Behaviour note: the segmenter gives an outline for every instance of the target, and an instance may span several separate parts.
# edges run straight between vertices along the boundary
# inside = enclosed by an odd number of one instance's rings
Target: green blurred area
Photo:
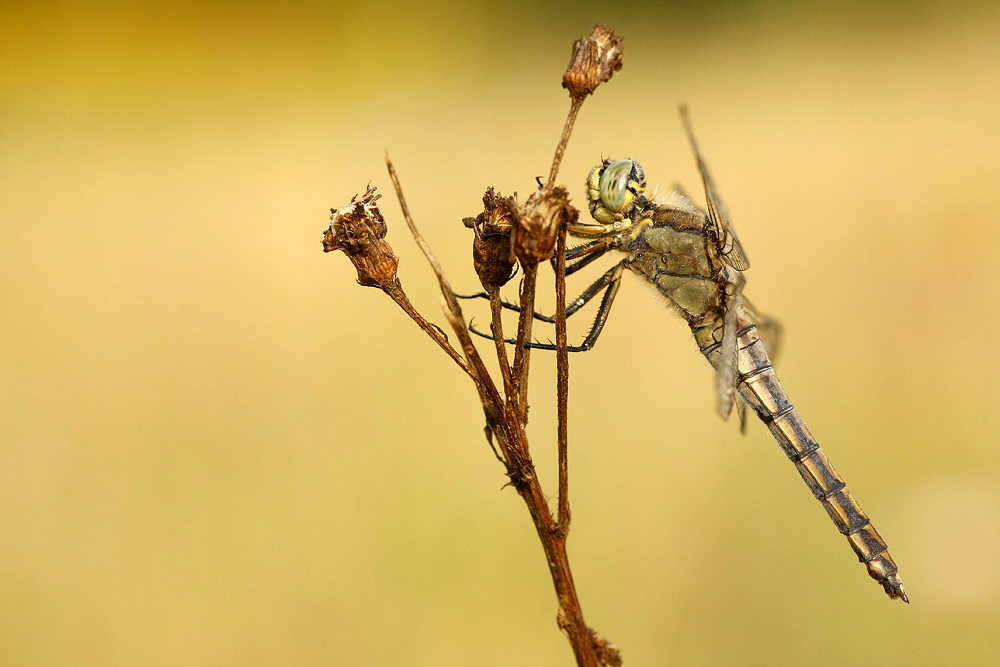
[[[745,437],[715,416],[711,373],[687,331],[637,279],[627,279],[597,349],[571,358],[571,562],[588,623],[619,646],[627,664],[738,665],[995,665],[1000,656],[1000,484],[996,336],[1000,318],[1000,9],[990,4],[881,3],[359,3],[3,4],[0,17],[0,665],[458,665],[573,664],[555,621],[557,604],[531,520],[482,438],[482,412],[468,380],[381,293],[358,287],[347,259],[320,251],[329,211],[372,183],[379,187],[404,286],[418,308],[443,326],[435,281],[398,214],[382,158],[390,150],[417,221],[459,290],[478,289],[461,218],[479,212],[485,186],[528,194],[547,170],[569,103],[559,84],[573,41],[603,21],[625,36],[625,68],[583,107],[559,177],[582,208],[584,176],[602,155],[640,159],[651,186],[679,184],[699,196],[699,179],[675,110],[685,101],[749,258],[747,295],[784,323],[786,340],[777,369],[797,406],[890,547],[913,605],[889,603],[760,424]],[[533,356],[531,437],[545,489],[555,493],[553,361]],[[551,278],[544,276],[541,301],[551,311]],[[582,338],[590,315],[581,315],[569,335]],[[600,273],[597,269],[571,282],[575,293]],[[469,303],[466,313],[484,322],[489,309]]]

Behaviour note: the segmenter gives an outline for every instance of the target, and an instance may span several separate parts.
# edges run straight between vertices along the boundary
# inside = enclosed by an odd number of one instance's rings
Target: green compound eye
[[[641,167],[631,159],[623,159],[613,162],[605,168],[600,178],[599,187],[599,195],[604,207],[615,213],[623,211],[631,202],[644,185]]]

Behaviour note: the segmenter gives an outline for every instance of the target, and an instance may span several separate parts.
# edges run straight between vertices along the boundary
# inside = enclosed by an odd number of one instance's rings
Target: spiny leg
[[[593,241],[576,246],[567,250],[565,255],[567,260],[578,260],[568,264],[566,268],[566,275],[570,275],[580,270],[605,254],[610,250],[615,237],[605,237]],[[551,261],[554,271],[555,269],[555,260],[554,257]]]
[[[566,317],[570,317],[586,304],[608,284],[609,276],[617,270],[617,264],[597,280],[578,297],[571,302],[566,310]],[[567,275],[571,272],[569,268],[583,262],[588,263],[607,252],[608,248],[603,248],[597,254],[584,256],[584,259],[567,267]],[[479,292],[469,295],[455,294],[455,298],[466,299],[490,299],[487,292]],[[534,311],[533,317],[537,320],[549,323],[555,323],[555,316],[548,316]],[[499,302],[503,308],[519,313],[521,309],[519,305],[502,300]]]
[[[603,290],[604,295],[593,324],[582,344],[578,346],[569,346],[568,350],[574,352],[582,352],[592,349],[605,325],[613,302],[621,283],[622,276],[627,260],[623,260],[604,274],[582,294],[567,307],[566,316],[570,316],[576,312]],[[556,350],[556,345],[526,341],[523,346],[534,349]],[[476,335],[493,340],[490,335],[480,332],[470,325],[469,330]],[[535,314],[537,318],[551,323],[555,319]],[[516,340],[506,339],[506,343],[517,344]]]
[[[454,293],[454,296],[459,299],[489,299],[489,294],[486,292],[479,292],[467,295]],[[519,305],[504,300],[500,300],[501,308],[520,313],[521,309]],[[554,316],[546,316],[536,311],[533,314],[534,319],[550,323],[555,323]]]
[[[596,342],[606,323],[612,305],[621,283],[621,278],[624,270],[625,262],[623,261],[614,267],[609,273],[614,272],[606,290],[591,330],[586,337],[584,341],[575,351],[586,351],[592,349]]]

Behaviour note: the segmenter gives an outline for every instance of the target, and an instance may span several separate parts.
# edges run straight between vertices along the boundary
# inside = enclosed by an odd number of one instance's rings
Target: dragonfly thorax
[[[644,171],[639,163],[630,159],[623,159],[615,161],[604,160],[602,164],[593,169],[587,179],[587,194],[592,217],[600,223],[609,224],[623,220],[627,217],[634,205],[637,197],[642,194],[646,186]]]

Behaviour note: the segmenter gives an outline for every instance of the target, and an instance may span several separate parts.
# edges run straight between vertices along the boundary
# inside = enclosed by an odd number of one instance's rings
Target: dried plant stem
[[[528,376],[530,357],[530,349],[523,344],[530,340],[533,322],[534,302],[537,278],[537,265],[525,265],[521,286],[519,305],[520,311],[516,341],[515,356],[513,366],[513,380],[515,389],[518,395],[519,420],[523,427],[527,422],[528,403],[527,402]]]
[[[404,216],[411,233],[430,264],[439,282],[440,288],[448,308],[463,324],[463,334],[459,334],[461,338],[469,338],[469,344],[475,349],[467,330],[461,309],[441,266],[433,252],[416,227],[404,198],[399,181],[392,163],[387,151],[385,157],[386,165]]]
[[[490,376],[471,339],[461,309],[441,266],[433,252],[420,233],[413,220],[401,188],[400,182],[387,151],[385,157],[386,165],[406,222],[415,240],[430,264],[438,280],[446,307],[445,311],[452,326],[459,338],[470,364],[474,367],[477,374],[479,384],[493,384],[484,381]]]
[[[491,308],[491,328],[503,382],[503,397],[473,343],[461,309],[442,268],[413,221],[392,162],[386,152],[385,161],[407,225],[438,279],[445,314],[461,345],[461,354],[449,341],[444,332],[415,310],[394,274],[399,261],[384,240],[387,229],[375,203],[378,197],[370,187],[361,201],[335,212],[324,240],[324,251],[343,250],[359,270],[359,284],[380,287],[474,380],[484,412],[490,444],[499,443],[493,450],[505,465],[511,483],[526,504],[543,547],[559,604],[557,623],[567,634],[579,667],[619,666],[622,662],[616,647],[587,627],[573,581],[566,549],[570,520],[568,493],[568,350],[566,320],[566,247],[567,219],[577,219],[564,188],[554,188],[562,158],[584,99],[621,67],[621,42],[607,26],[597,25],[588,37],[574,43],[574,55],[562,83],[570,91],[571,107],[554,156],[546,188],[531,197],[519,214],[514,208],[515,222],[511,235],[511,256],[517,258],[523,270],[519,303],[520,312],[513,363],[509,363],[503,335],[499,286],[507,280],[486,279]],[[538,264],[551,256],[555,229],[556,272],[556,321],[559,485],[557,519],[536,475],[530,454],[526,430],[530,349],[524,345],[531,340]],[[494,257],[496,266],[482,276],[505,276],[511,267],[504,254],[486,250],[480,257]],[[490,188],[484,198],[487,213],[494,212],[497,199]],[[558,219],[558,229],[549,223]]]
[[[390,177],[399,201],[404,218],[415,240],[427,259],[431,265],[439,281],[447,282],[444,276],[443,270],[432,251],[416,227],[402,192],[399,180],[387,150],[384,157]]]
[[[542,544],[559,603],[558,623],[568,636],[578,664],[582,667],[599,667],[594,634],[586,625],[575,589],[566,549],[566,533],[555,520],[534,469],[524,428],[527,378],[530,357],[523,345],[517,345],[512,376],[503,343],[499,344],[497,355],[504,373],[505,391],[510,387],[508,398],[517,397],[517,401],[503,402],[472,341],[447,279],[409,214],[396,173],[387,156],[387,166],[410,229],[437,274],[445,302],[445,315],[462,342],[466,359],[461,359],[443,336],[439,329],[415,312],[404,294],[388,291],[389,295],[433,338],[463,367],[476,382],[489,430],[496,438],[512,484],[525,502]],[[532,317],[523,315],[533,311],[537,271],[536,267],[526,267],[521,294],[522,319],[519,323],[518,338],[522,343],[530,338]],[[494,334],[498,341],[503,341],[499,320],[499,292],[491,298],[494,322],[497,328]]]
[[[495,342],[498,360],[504,385],[505,395],[508,401],[516,400],[515,391],[504,338],[501,313],[502,309],[499,288],[491,285],[488,289],[491,310],[491,332]]]
[[[571,98],[571,108],[566,120],[562,134],[554,155],[547,184],[550,188],[554,186],[563,157],[579,111],[583,104],[584,98]]]
[[[569,369],[566,312],[566,225],[561,225],[557,240],[555,281],[556,295],[557,396],[557,415],[558,465],[559,487],[558,507],[559,529],[564,535],[568,533],[571,516],[568,497],[568,405]]]
[[[423,330],[466,372],[478,387],[481,383],[477,373],[472,369],[467,361],[453,348],[444,332],[436,325],[426,320],[412,305],[398,281],[394,287],[389,287],[384,290],[418,325]]]
[[[503,417],[503,402],[496,387],[490,377],[489,373],[470,336],[461,309],[439,262],[415,225],[404,197],[398,177],[387,151],[385,157],[386,165],[405,219],[413,237],[420,247],[435,273],[438,280],[445,306],[444,311],[453,329],[461,342],[467,363],[463,367],[471,367],[469,373],[476,384],[487,420],[488,426],[501,443],[501,448],[509,471],[517,468],[521,463],[509,443],[517,439],[517,435],[508,426]],[[439,332],[438,328],[428,323],[429,329],[425,328],[429,335],[431,330]],[[448,348],[453,350],[449,343]]]

